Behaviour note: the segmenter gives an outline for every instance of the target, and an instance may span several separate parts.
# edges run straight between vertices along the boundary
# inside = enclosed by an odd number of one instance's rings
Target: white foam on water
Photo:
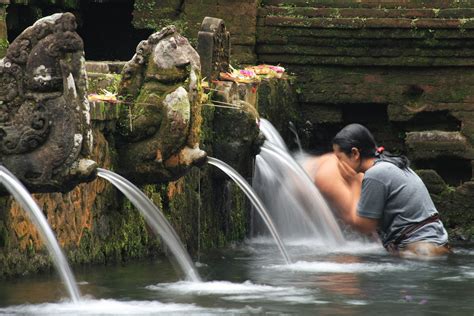
[[[381,244],[373,242],[369,242],[360,240],[348,241],[347,240],[345,244],[337,246],[329,247],[323,242],[319,240],[309,239],[300,239],[296,240],[285,241],[285,245],[288,247],[292,247],[305,248],[309,251],[313,252],[317,254],[332,254],[336,253],[349,254],[386,254],[385,250]]]
[[[453,251],[455,254],[470,255],[474,255],[474,250],[472,249],[456,248],[454,248]]]
[[[474,278],[474,272],[470,271],[472,272],[464,272],[464,275],[469,278]]]
[[[168,315],[173,314],[184,314],[217,315],[227,313],[239,313],[239,310],[211,309],[205,309],[194,305],[188,304],[162,303],[158,301],[120,301],[109,299],[102,299],[98,300],[86,299],[76,303],[69,302],[49,303],[30,305],[19,305],[0,308],[0,315],[153,315],[164,314]]]
[[[360,300],[349,300],[345,301],[346,304],[353,305],[366,305],[370,304],[366,301]]]
[[[207,310],[197,306],[188,304],[161,303],[157,301],[120,301],[109,299],[91,300],[82,300],[77,303],[67,302],[26,305],[8,306],[10,307],[0,308],[0,314],[41,315],[106,315],[149,315],[177,313],[197,313],[206,312]],[[217,310],[214,312],[222,312]],[[209,313],[211,315],[212,309]]]
[[[290,253],[297,251],[300,254],[302,250],[306,253],[309,254],[313,253],[318,255],[331,254],[377,254],[386,255],[387,253],[383,246],[379,243],[362,240],[356,240],[346,241],[343,245],[328,247],[324,241],[316,239],[308,238],[303,239],[285,239],[284,243]],[[266,237],[257,237],[247,240],[247,247],[254,251],[253,247],[264,246],[271,246],[274,242],[270,239]]]
[[[250,281],[246,281],[242,283],[234,283],[226,281],[196,282],[184,281],[180,281],[175,283],[164,283],[145,287],[150,290],[172,292],[182,294],[209,295],[219,295],[258,294],[273,295],[277,294],[306,295],[312,292],[310,290],[292,287],[278,287],[267,285],[254,284]]]
[[[277,295],[272,294],[266,295],[241,295],[227,296],[222,298],[229,301],[248,302],[246,301],[255,302],[270,301],[275,302],[281,302],[293,304],[326,304],[330,302],[317,300],[313,295],[305,295],[301,296],[293,295],[288,295],[288,293],[281,293]]]
[[[316,273],[369,273],[395,271],[400,271],[409,270],[410,266],[406,264],[377,263],[352,263],[318,262],[299,261],[295,263],[286,265],[274,265],[266,266],[266,268],[282,271],[307,272]]]
[[[450,281],[459,282],[464,280],[465,279],[460,276],[453,276],[449,277],[445,277],[435,279],[437,280],[442,281]]]

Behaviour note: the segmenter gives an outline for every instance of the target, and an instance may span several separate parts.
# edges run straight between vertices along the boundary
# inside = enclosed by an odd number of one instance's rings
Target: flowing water
[[[339,245],[345,242],[342,232],[326,202],[307,174],[291,155],[289,152],[270,142],[266,141],[256,159],[253,186],[258,194],[262,197],[263,202],[269,209],[279,231],[287,238],[316,237],[320,238],[330,246]]]
[[[471,296],[474,291],[474,244],[466,248],[455,247],[455,253],[446,258],[430,261],[405,260],[389,256],[379,245],[349,240],[345,246],[329,248],[317,240],[294,240],[286,246],[294,261],[291,265],[281,264],[278,253],[274,251],[273,241],[269,239],[254,239],[240,246],[222,250],[202,253],[199,273],[205,278],[203,282],[180,281],[168,259],[133,263],[126,266],[88,267],[79,268],[75,271],[85,298],[77,304],[61,301],[62,294],[58,289],[59,281],[46,275],[0,282],[0,315],[184,315],[282,315],[437,315],[474,315],[474,303]]]
[[[282,149],[286,151],[288,151],[288,149],[283,139],[280,134],[272,124],[267,120],[263,118],[260,118],[259,123],[259,128],[262,133],[269,142],[272,143]]]
[[[124,178],[113,172],[104,169],[98,168],[98,176],[108,180],[127,197],[143,216],[147,222],[157,235],[161,236],[163,240],[173,254],[184,273],[189,281],[198,282],[200,281],[200,277],[195,268],[187,252],[173,228],[169,223],[162,213],[147,196],[134,185]]]
[[[49,253],[67,291],[71,300],[75,303],[79,302],[81,296],[74,277],[68,264],[67,260],[60,247],[51,228],[48,223],[43,213],[31,196],[31,195],[19,180],[10,172],[4,167],[0,165],[0,181],[26,212],[31,221],[34,223]]]
[[[246,180],[235,170],[232,167],[216,158],[208,157],[208,163],[217,167],[224,172],[242,189],[253,205],[264,222],[267,228],[271,234],[275,241],[284,259],[287,264],[291,262],[290,258],[284,246],[272,220],[269,216],[267,211],[264,205],[260,199]]]

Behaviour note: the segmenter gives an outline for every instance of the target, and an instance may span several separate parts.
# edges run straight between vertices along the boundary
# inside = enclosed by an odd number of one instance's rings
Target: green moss
[[[118,93],[119,86],[121,78],[121,74],[108,74],[88,73],[88,93],[94,93],[103,94],[105,90],[114,94]]]
[[[211,144],[213,140],[214,135],[212,123],[214,116],[215,108],[211,106],[203,105],[202,108],[201,113],[203,120],[201,125],[200,134],[200,148],[208,153],[208,155],[212,154],[212,148]]]
[[[231,233],[227,235],[226,242],[240,241],[244,239],[247,234],[247,229],[249,226],[249,208],[248,201],[246,196],[240,188],[235,184],[233,184],[232,189],[232,194],[233,206],[232,210],[230,214],[230,221]]]
[[[3,58],[5,55],[8,48],[9,44],[8,40],[5,38],[6,39],[2,39],[4,38],[0,39],[0,58]]]

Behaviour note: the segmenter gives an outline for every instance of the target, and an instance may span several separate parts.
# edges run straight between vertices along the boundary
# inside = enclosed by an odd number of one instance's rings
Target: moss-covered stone
[[[416,172],[420,177],[423,181],[427,187],[430,193],[435,194],[440,194],[447,190],[448,188],[445,182],[441,177],[435,170],[430,170],[432,169],[427,170],[419,169],[421,170],[416,170]]]
[[[294,78],[284,77],[284,79],[266,79],[261,82],[258,88],[258,100],[257,105],[260,115],[270,121],[280,133],[288,145],[289,144],[294,145],[292,141],[294,137],[289,127],[289,122],[294,123],[297,127],[302,125],[302,118],[299,112],[300,110],[297,98],[296,88],[294,84]],[[305,116],[307,120],[310,117]]]

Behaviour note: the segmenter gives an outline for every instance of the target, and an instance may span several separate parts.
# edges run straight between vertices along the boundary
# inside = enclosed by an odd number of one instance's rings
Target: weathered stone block
[[[431,159],[442,156],[443,157],[452,156],[470,159],[474,159],[474,152],[471,146],[465,137],[461,133],[457,132],[433,131],[424,131],[420,132],[410,132],[406,134],[406,141],[410,154],[413,159]]]
[[[94,73],[109,74],[110,72],[110,70],[108,64],[104,62],[92,61],[88,61],[90,62],[86,62],[85,67],[86,65],[86,72],[89,73]]]
[[[219,78],[220,72],[229,72],[230,54],[230,35],[226,28],[223,20],[209,17],[206,17],[203,21],[201,29],[198,34],[198,43],[197,50],[200,56],[202,76],[207,79],[208,82]]]
[[[289,128],[289,122],[291,121],[297,127],[301,127],[303,122],[302,122],[301,118],[309,119],[305,115],[301,115],[296,93],[295,88],[291,83],[291,79],[287,77],[281,79],[263,79],[258,88],[258,99],[257,103],[259,112],[262,117],[268,119],[280,133],[286,143],[293,147],[295,145],[293,141],[294,136]]]
[[[212,143],[213,153],[215,157],[224,161],[230,165],[245,177],[250,177],[252,167],[252,160],[258,149],[258,142],[257,138],[258,134],[257,120],[258,114],[256,108],[256,87],[250,84],[240,84],[228,81],[216,81],[214,88],[216,90],[213,94],[211,102],[215,102],[217,107],[215,110],[213,124],[213,131],[215,136]],[[219,105],[235,105],[236,109],[223,108],[219,108]]]

